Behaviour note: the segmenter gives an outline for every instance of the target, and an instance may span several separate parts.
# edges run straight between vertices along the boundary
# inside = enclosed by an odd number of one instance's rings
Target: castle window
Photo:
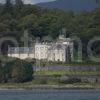
[[[36,57],[38,57],[38,54],[36,54]]]

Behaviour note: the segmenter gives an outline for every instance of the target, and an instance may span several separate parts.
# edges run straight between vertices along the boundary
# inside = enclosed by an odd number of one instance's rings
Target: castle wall
[[[21,59],[27,59],[28,58],[28,54],[20,54],[19,57]]]
[[[33,58],[41,60],[55,61],[59,61],[64,62],[68,60],[66,59],[68,59],[66,55],[67,55],[67,54],[66,50],[67,52],[67,47],[69,47],[70,51],[70,55],[72,60],[73,58],[73,42],[69,41],[68,40],[70,40],[68,37],[67,41],[63,40],[65,41],[63,42],[64,41],[60,41],[60,43],[58,42],[51,45],[44,43],[37,43],[33,46],[35,47],[30,47],[30,50],[27,46],[26,49],[23,47],[20,49],[27,51],[25,54],[23,50],[19,55],[19,53],[15,54],[13,50],[13,52],[9,52],[8,55],[10,57],[12,57],[22,59],[26,59],[28,58],[33,59]],[[57,45],[61,45],[61,47],[57,48]],[[19,51],[20,47],[19,46],[19,50],[17,46],[17,48]],[[16,51],[16,48],[15,49]]]
[[[35,58],[40,60],[43,59],[47,59],[48,51],[49,46],[45,44],[36,44],[35,47]]]

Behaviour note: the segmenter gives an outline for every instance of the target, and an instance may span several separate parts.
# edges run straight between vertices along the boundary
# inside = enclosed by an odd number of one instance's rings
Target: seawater
[[[100,100],[100,90],[0,90],[0,100]]]

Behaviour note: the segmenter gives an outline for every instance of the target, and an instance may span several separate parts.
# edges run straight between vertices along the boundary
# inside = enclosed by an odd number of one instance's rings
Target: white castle
[[[34,43],[33,47],[9,47],[8,50],[8,56],[11,57],[22,59],[36,59],[40,60],[55,61],[65,62],[72,59],[73,59],[73,43],[71,39],[69,38],[65,38],[64,35],[60,35],[58,40],[56,42],[52,43],[44,43],[38,42],[40,43]]]

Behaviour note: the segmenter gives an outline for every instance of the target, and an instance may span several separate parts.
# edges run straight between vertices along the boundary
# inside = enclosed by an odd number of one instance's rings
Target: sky
[[[44,2],[56,1],[54,0],[23,0],[25,4],[34,4]],[[3,3],[4,1],[5,0],[0,0],[0,3]]]
[[[30,3],[34,4],[44,2],[56,1],[54,0],[24,0],[25,3]]]

